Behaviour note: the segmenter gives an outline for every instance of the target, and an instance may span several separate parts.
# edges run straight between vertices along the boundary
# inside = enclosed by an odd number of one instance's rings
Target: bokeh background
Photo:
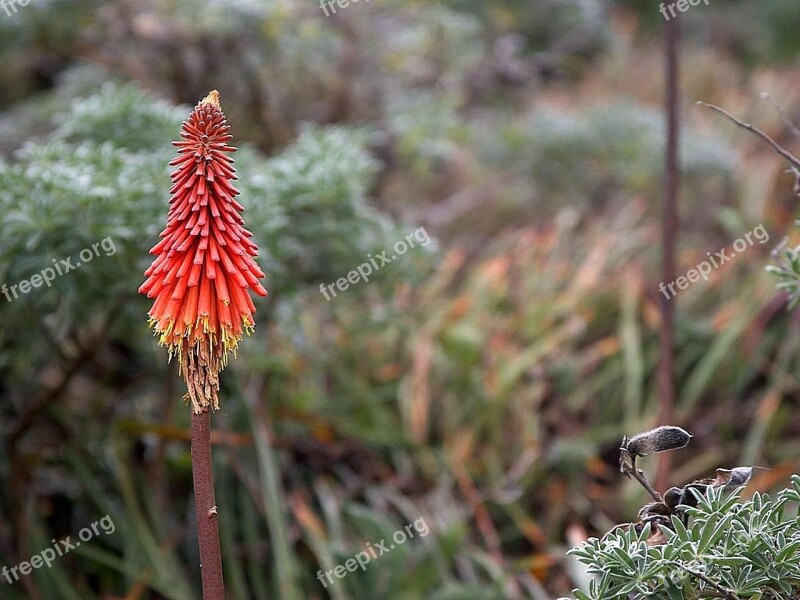
[[[224,566],[230,599],[550,600],[586,583],[586,576],[564,551],[635,516],[645,492],[619,475],[616,463],[620,437],[657,424],[660,239],[664,149],[663,19],[655,0],[362,0],[327,16],[314,0],[31,0],[0,16],[0,280],[10,286],[109,237],[116,249],[11,302],[0,295],[0,562],[11,567],[108,514],[117,528],[12,584],[0,579],[3,600],[188,600],[200,597],[188,437],[189,409],[182,404],[183,384],[146,325],[149,301],[136,293],[166,215],[172,142],[193,104],[217,87],[234,134],[244,219],[260,246],[270,297],[257,302],[257,327],[223,375],[222,410],[214,419],[214,452]],[[768,272],[772,251],[794,228],[797,199],[784,161],[757,139],[693,102],[705,99],[757,124],[795,151],[800,141],[772,101],[800,118],[800,8],[795,0],[711,0],[682,13],[680,274],[762,223],[769,235],[675,299],[675,421],[696,435],[689,449],[675,453],[670,479],[675,485],[739,463],[769,466],[753,483],[760,490],[781,486],[800,468],[799,322]],[[421,227],[432,239],[328,302],[319,290]],[[316,576],[422,517],[430,529],[325,589]]]

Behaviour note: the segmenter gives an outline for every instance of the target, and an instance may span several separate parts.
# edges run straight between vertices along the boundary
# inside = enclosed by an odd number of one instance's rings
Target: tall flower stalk
[[[219,410],[219,374],[245,334],[253,331],[255,309],[249,291],[265,297],[267,292],[258,280],[265,276],[254,260],[258,249],[240,214],[244,207],[234,198],[240,193],[230,182],[236,178],[233,160],[228,154],[237,150],[230,145],[230,128],[222,111],[218,92],[214,90],[196,106],[182,126],[181,140],[172,143],[179,148],[177,157],[169,163],[173,167],[170,206],[161,241],[149,252],[157,257],[145,272],[146,280],[138,291],[155,300],[149,312],[150,323],[163,346],[167,347],[170,359],[176,356],[187,387],[184,399],[192,404],[191,447],[197,523],[204,600],[224,599],[224,591],[213,480],[210,438],[210,411]]]

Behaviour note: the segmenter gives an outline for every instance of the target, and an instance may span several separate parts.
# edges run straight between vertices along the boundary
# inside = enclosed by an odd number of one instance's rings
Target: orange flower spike
[[[172,144],[179,148],[178,156],[169,163],[173,168],[167,223],[160,240],[150,251],[156,257],[145,273],[147,279],[138,291],[155,300],[149,312],[150,322],[161,344],[168,347],[170,357],[177,355],[181,372],[188,386],[187,398],[198,414],[210,408],[218,410],[219,373],[227,363],[228,352],[234,352],[244,333],[253,332],[255,307],[247,290],[266,297],[267,292],[258,280],[265,276],[254,260],[258,250],[240,214],[244,207],[234,197],[240,193],[229,181],[236,178],[233,160],[226,154],[237,150],[228,144],[231,139],[230,128],[222,111],[218,92],[214,90],[198,104],[182,126],[181,140]]]

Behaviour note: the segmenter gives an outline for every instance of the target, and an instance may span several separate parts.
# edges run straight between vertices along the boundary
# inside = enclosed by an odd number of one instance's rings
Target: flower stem
[[[210,415],[207,409],[198,414],[192,409],[191,428],[191,451],[199,550],[200,554],[203,600],[224,600],[225,596],[220,548],[217,513],[214,489],[210,436]]]

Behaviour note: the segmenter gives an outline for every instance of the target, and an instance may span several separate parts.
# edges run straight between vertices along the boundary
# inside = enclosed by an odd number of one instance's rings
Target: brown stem
[[[628,439],[626,435],[623,441],[623,445],[620,449],[620,471],[628,477],[632,477],[644,487],[644,489],[648,492],[655,502],[663,502],[662,496],[652,487],[643,471],[636,466],[636,456],[630,453],[626,447]]]
[[[651,496],[655,502],[663,502],[663,499],[659,492],[656,491],[651,485],[647,479],[643,471],[639,469],[637,469],[631,472],[631,476],[639,482]]]
[[[666,23],[665,50],[666,68],[665,97],[667,140],[666,150],[662,232],[662,257],[661,266],[663,283],[676,280],[676,240],[679,231],[678,202],[680,183],[679,148],[680,124],[680,76],[680,32],[678,19],[672,19]],[[669,423],[673,422],[675,389],[674,384],[674,344],[675,298],[671,300],[659,294],[662,315],[660,333],[660,358],[657,377],[658,383],[659,423]],[[661,455],[656,469],[655,486],[662,489],[667,487],[671,458],[669,452]]]
[[[191,451],[197,525],[202,578],[203,600],[224,600],[225,596],[218,527],[217,510],[215,499],[210,437],[210,415],[207,409],[198,414],[192,409],[191,428]]]

